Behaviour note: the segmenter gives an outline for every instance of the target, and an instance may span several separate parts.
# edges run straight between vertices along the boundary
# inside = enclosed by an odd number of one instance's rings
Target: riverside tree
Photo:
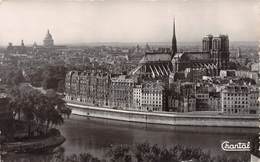
[[[250,158],[250,153],[246,152],[241,153],[243,157],[227,157],[227,155],[212,156],[209,152],[204,152],[206,151],[199,148],[194,148],[188,147],[181,145],[175,145],[167,147],[161,147],[157,145],[152,145],[146,142],[145,143],[141,143],[133,145],[117,145],[110,147],[103,159],[95,157],[93,154],[87,153],[74,154],[69,156],[65,156],[63,151],[57,153],[50,161],[53,162],[249,162]]]
[[[28,135],[29,137],[34,135],[34,133],[47,134],[50,127],[56,126],[62,124],[64,120],[62,115],[66,109],[65,102],[57,95],[47,95],[36,89],[35,89],[29,85],[24,85],[13,87],[9,94],[10,100],[10,110],[13,112],[14,118],[18,121],[26,123]]]

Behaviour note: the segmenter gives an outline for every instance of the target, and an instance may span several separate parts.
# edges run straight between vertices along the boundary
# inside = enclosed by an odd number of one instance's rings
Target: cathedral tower
[[[213,37],[210,33],[209,35],[205,36],[202,41],[202,51],[205,52],[210,52],[212,49],[212,41]]]
[[[228,68],[229,58],[229,37],[226,35],[220,35],[217,37],[213,37],[212,42],[212,50],[211,55],[213,56],[213,60],[217,63],[219,69],[226,69]]]
[[[175,30],[175,18],[173,21],[173,31],[172,44],[172,58],[177,52],[177,44]]]

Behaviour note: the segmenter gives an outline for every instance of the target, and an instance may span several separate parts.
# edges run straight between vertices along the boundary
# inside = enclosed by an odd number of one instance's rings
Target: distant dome
[[[33,46],[36,47],[37,45],[36,41],[35,43],[34,41]]]
[[[43,45],[46,47],[53,47],[54,45],[54,41],[51,34],[50,35],[50,31],[48,30],[43,42]]]
[[[52,39],[52,35],[50,33],[48,29],[46,36],[45,35],[45,39]]]

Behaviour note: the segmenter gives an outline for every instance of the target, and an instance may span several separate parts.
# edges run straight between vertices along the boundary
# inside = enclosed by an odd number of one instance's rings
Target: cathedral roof
[[[162,62],[171,61],[171,55],[167,53],[146,53],[148,54],[144,54],[146,55],[141,59],[139,63],[143,64],[153,62]]]
[[[130,75],[143,74],[151,76],[153,78],[164,77],[169,76],[172,70],[172,64],[169,64],[165,62],[160,62],[156,63],[153,63],[141,64],[130,72]]]
[[[182,53],[178,53],[173,57],[176,59],[183,59],[187,61],[191,61],[208,60],[210,59],[210,54],[207,52],[180,52]]]

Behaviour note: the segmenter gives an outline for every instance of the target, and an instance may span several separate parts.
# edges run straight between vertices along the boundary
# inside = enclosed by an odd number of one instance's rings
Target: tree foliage
[[[35,67],[37,68],[31,67],[28,71],[27,69],[27,74],[29,82],[34,86],[38,87],[42,87],[45,89],[53,89],[63,93],[64,89],[64,82],[67,70],[67,69],[65,66],[61,65],[44,65],[46,66],[41,66]]]
[[[5,70],[5,74],[1,76],[2,82],[2,83],[6,84],[10,86],[16,86],[25,81],[25,78],[24,78],[22,70],[18,70],[15,68],[12,68],[8,69],[6,72]]]
[[[28,126],[28,136],[32,136],[35,132],[39,132],[43,133],[43,128],[45,128],[45,133],[47,133],[48,129],[53,126],[60,125],[62,124],[64,120],[62,114],[66,108],[65,103],[58,95],[46,95],[39,91],[40,90],[35,89],[28,85],[22,85],[24,86],[15,87],[10,90],[10,107],[13,112],[14,118],[21,121],[26,121]]]
[[[66,68],[63,66],[46,66],[42,74],[42,87],[45,89],[52,89],[59,90],[60,92],[64,92],[61,90],[64,90],[64,81],[66,74]]]
[[[182,145],[174,145],[168,148],[164,147],[160,147],[157,145],[152,145],[146,142],[134,145],[119,145],[111,147],[107,152],[106,158],[102,159],[96,157],[89,153],[85,153],[75,154],[69,156],[65,156],[61,153],[51,160],[58,162],[249,162],[250,157],[248,153],[244,153],[244,155],[242,158],[234,157],[228,157],[224,155],[213,157],[208,153],[205,152],[199,148],[186,147]]]

